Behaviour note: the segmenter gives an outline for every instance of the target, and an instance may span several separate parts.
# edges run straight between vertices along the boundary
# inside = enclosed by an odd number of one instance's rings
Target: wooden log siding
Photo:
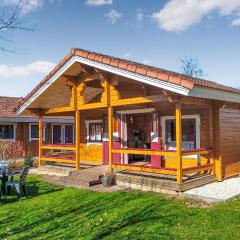
[[[71,109],[67,108],[61,110],[65,111],[69,110],[71,112],[74,107],[81,111],[80,126],[80,151],[79,149],[81,160],[84,161],[102,163],[102,145],[96,144],[87,144],[87,130],[85,122],[87,120],[96,120],[103,119],[103,113],[107,114],[107,107],[109,107],[109,100],[112,99],[110,106],[111,105],[118,109],[127,109],[129,105],[135,106],[135,108],[153,107],[160,112],[160,116],[175,116],[175,104],[168,101],[170,95],[166,94],[160,89],[149,87],[145,87],[139,84],[127,83],[125,82],[115,86],[110,86],[110,93],[108,99],[105,97],[109,95],[104,92],[100,94],[98,100],[90,103],[85,101],[83,94],[78,91],[78,95],[81,94],[77,99],[77,105],[76,103],[76,99],[71,97]],[[181,108],[182,115],[192,115],[199,114],[201,121],[201,129],[200,131],[201,147],[212,148],[211,134],[210,130],[211,126],[209,118],[208,102],[202,101],[197,105],[182,105],[182,110]],[[192,158],[181,156],[181,158],[171,157],[166,157],[163,163],[165,168],[179,168],[182,162],[181,168],[186,169],[187,168],[195,167],[198,165],[196,158]],[[208,158],[201,156],[201,164],[205,164],[208,163]],[[178,170],[178,183],[181,184],[181,174],[182,170]],[[50,109],[49,112],[54,112],[58,113],[61,109]],[[106,82],[102,82],[102,86],[106,91]],[[85,89],[85,85],[81,85],[82,89]],[[97,111],[89,110],[91,109],[98,109]],[[68,105],[60,105],[57,107],[66,106]],[[178,134],[181,127],[179,124]],[[196,104],[197,99],[193,102]]]
[[[239,109],[227,108],[221,108],[220,111],[220,145],[222,161],[223,173],[223,177],[228,177],[232,176],[237,175],[240,173],[240,111]]]

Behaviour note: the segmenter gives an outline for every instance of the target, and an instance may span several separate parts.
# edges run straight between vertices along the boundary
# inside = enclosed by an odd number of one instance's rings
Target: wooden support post
[[[213,150],[214,156],[213,154],[214,160],[214,171],[217,181],[222,181],[223,179],[223,172],[222,157],[220,149],[221,146],[220,145],[221,134],[220,127],[220,109],[222,105],[220,103],[214,102],[213,107],[213,129],[214,135],[213,139],[214,143],[214,152]]]
[[[108,131],[109,147],[109,168],[111,172],[112,175],[113,172],[112,163],[113,153],[112,155],[113,139],[113,108],[114,107],[110,106],[108,108]]]
[[[181,185],[182,183],[182,127],[181,110],[181,103],[176,103],[176,145],[177,163],[177,184]]]
[[[39,117],[39,148],[38,165],[41,166],[42,152],[41,145],[42,147],[43,141],[43,120],[41,114]]]
[[[76,143],[75,156],[76,154],[75,158],[76,162],[76,170],[79,170],[80,168],[80,112],[81,111],[77,110],[75,112],[75,129]]]
[[[214,105],[210,104],[208,113],[209,115],[209,137],[210,153],[210,163],[214,164],[213,165],[213,169],[212,174],[215,175],[215,161],[214,154],[215,156],[214,151],[214,117],[213,106]]]

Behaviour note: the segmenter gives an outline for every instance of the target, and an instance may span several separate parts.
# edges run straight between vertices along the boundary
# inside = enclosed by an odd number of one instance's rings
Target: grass
[[[0,239],[15,239],[19,240],[36,239],[129,239],[220,239],[240,239],[240,198],[223,203],[206,207],[195,207],[196,202],[192,200],[184,200],[151,193],[135,192],[100,193],[87,190],[81,190],[70,188],[64,188],[43,182],[40,178],[31,176],[28,181],[29,198],[18,202],[14,196],[0,200],[2,204],[0,207]]]

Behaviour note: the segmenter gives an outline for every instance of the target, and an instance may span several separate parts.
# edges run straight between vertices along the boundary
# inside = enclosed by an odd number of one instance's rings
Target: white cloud
[[[152,64],[152,60],[150,59],[144,58],[146,59],[143,59],[142,63],[146,65],[151,65]]]
[[[24,15],[28,13],[38,9],[42,7],[43,3],[43,0],[0,0],[0,3],[4,4],[6,6],[18,6],[20,3],[21,10],[21,14]]]
[[[109,17],[110,22],[113,24],[121,17],[122,17],[123,14],[119,12],[114,9],[111,10],[107,13],[105,15],[108,19]]]
[[[97,6],[109,4],[112,4],[112,0],[87,0],[86,3],[88,5],[93,6]]]
[[[136,15],[137,21],[142,22],[144,19],[145,15],[143,9],[137,9],[137,14]]]
[[[240,18],[236,19],[232,21],[232,26],[240,26]]]
[[[153,20],[157,22],[160,28],[169,31],[174,31],[179,32],[185,30],[191,26],[200,22],[203,17],[213,12],[218,12],[222,16],[227,15],[231,15],[235,16],[236,14],[240,12],[240,0],[200,0],[202,1],[196,0],[170,0],[165,5],[160,11],[153,14],[152,16]],[[237,26],[239,21],[233,20],[231,24]]]
[[[48,61],[35,61],[31,63],[30,64],[17,66],[18,65],[0,65],[0,77],[8,78],[11,77],[26,77],[31,75],[35,73],[48,73],[55,65],[56,64]]]

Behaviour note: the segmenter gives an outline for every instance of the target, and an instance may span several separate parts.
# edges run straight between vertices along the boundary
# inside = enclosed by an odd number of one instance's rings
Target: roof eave
[[[69,60],[60,67],[47,81],[18,108],[17,113],[17,114],[21,114],[34,100],[38,97],[54,82],[69,68],[76,62],[77,62],[109,72],[115,74],[132,79],[139,82],[147,84],[167,90],[186,96],[188,95],[190,89],[177,84],[174,84],[170,82],[146,76],[126,70],[106,64],[98,62],[98,61],[88,59],[78,56],[72,56]]]

